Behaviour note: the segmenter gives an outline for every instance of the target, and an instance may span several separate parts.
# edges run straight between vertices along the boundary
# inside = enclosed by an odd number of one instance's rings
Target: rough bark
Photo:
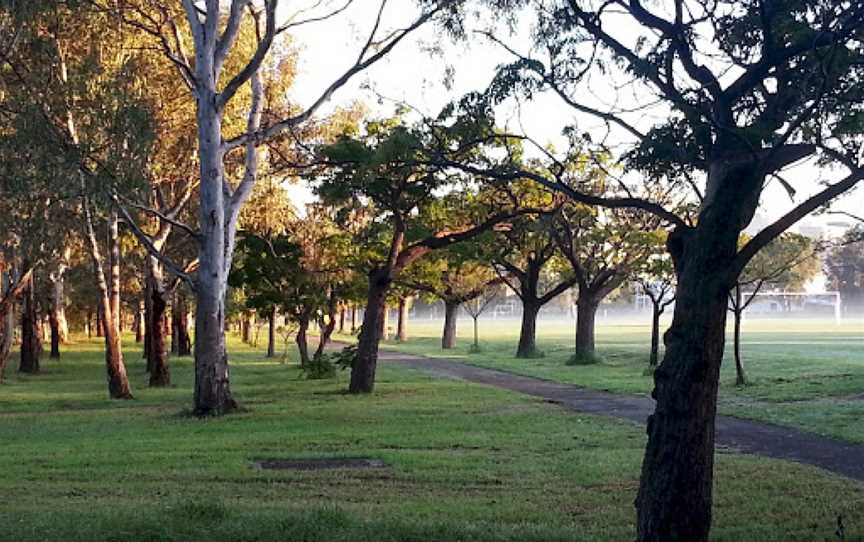
[[[40,363],[39,356],[40,350],[37,328],[37,318],[35,302],[34,282],[32,274],[26,280],[25,288],[22,294],[21,337],[19,372],[32,374],[36,374],[40,372]],[[24,267],[30,267],[25,262]]]
[[[276,334],[275,330],[276,326],[277,311],[275,305],[270,311],[269,315],[268,330],[268,344],[266,357],[271,358],[275,357],[276,341]]]
[[[374,389],[379,344],[381,339],[381,329],[384,324],[384,313],[386,309],[386,294],[392,280],[386,270],[377,269],[370,272],[369,277],[369,285],[365,315],[358,340],[357,357],[352,368],[349,389],[349,393],[371,393]]]
[[[443,331],[442,336],[442,349],[451,349],[455,347],[458,313],[461,303],[455,300],[445,300],[445,314]]]
[[[577,304],[577,326],[575,348],[577,356],[593,356],[595,349],[595,326],[596,314],[599,304],[597,300],[589,296],[580,294]]]
[[[523,308],[519,340],[516,355],[517,358],[529,358],[537,355],[536,338],[536,323],[540,308],[539,304],[523,301]]]
[[[409,300],[404,297],[399,299],[397,331],[397,340],[400,342],[406,342],[408,339],[408,330],[407,330],[409,315]]]
[[[648,422],[648,437],[636,503],[638,540],[645,542],[676,540],[706,541],[711,526],[715,420],[720,365],[723,355],[729,290],[735,279],[737,246],[740,233],[753,217],[765,177],[734,164],[721,163],[712,165],[708,178],[706,194],[696,227],[678,227],[669,237],[667,243],[678,277],[677,296],[672,325],[665,335],[666,350],[663,361],[654,372],[656,409]]]

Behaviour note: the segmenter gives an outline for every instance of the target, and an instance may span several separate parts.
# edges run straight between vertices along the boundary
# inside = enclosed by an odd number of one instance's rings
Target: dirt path
[[[443,377],[458,378],[471,382],[488,385],[542,398],[574,411],[610,416],[625,419],[644,426],[648,416],[654,409],[654,401],[647,397],[607,393],[531,377],[444,360],[389,351],[380,351],[379,360],[419,369]],[[716,444],[743,453],[754,454],[812,465],[857,480],[864,481],[864,446],[783,427],[726,416],[718,416],[716,423]]]

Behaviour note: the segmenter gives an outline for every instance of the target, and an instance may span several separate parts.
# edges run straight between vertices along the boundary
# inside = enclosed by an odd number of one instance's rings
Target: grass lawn
[[[767,421],[858,442],[864,442],[864,347],[864,320],[847,320],[835,325],[834,320],[769,319],[746,319],[743,326],[742,353],[750,382],[745,388],[736,387],[730,335],[721,375],[720,411],[725,414]],[[619,393],[650,393],[654,381],[645,373],[650,339],[649,323],[630,319],[599,319],[597,331],[597,347],[601,363],[575,366],[565,364],[573,352],[573,323],[541,320],[538,324],[538,346],[545,356],[534,359],[518,359],[514,357],[519,328],[518,319],[481,320],[481,353],[469,353],[472,329],[470,319],[460,319],[457,346],[452,352],[440,349],[441,321],[418,320],[411,323],[411,337],[405,344],[389,343],[384,347],[412,353],[451,358],[463,362]]]
[[[180,540],[390,541],[429,540],[632,540],[633,505],[644,441],[643,430],[615,420],[573,414],[532,398],[459,381],[433,380],[417,371],[385,365],[380,368],[376,394],[365,397],[344,395],[347,374],[325,381],[304,381],[295,367],[272,362],[234,341],[231,345],[233,391],[246,409],[221,419],[198,420],[189,417],[192,372],[190,359],[172,360],[173,388],[146,389],[139,350],[128,346],[127,357],[135,401],[108,401],[100,346],[96,339],[69,346],[61,362],[45,360],[43,375],[26,377],[9,370],[9,383],[0,387],[0,496],[0,539],[13,541]],[[836,515],[844,514],[848,540],[864,540],[864,486],[807,466],[728,453],[718,453],[714,540],[833,540]],[[348,457],[368,456],[386,461],[388,468],[351,471],[268,471],[251,468],[259,458]]]

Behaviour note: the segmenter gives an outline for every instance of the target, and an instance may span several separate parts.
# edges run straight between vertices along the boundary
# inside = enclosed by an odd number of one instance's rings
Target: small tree
[[[747,380],[741,350],[741,328],[743,313],[751,304],[764,287],[790,288],[798,291],[819,271],[819,263],[815,253],[819,250],[807,237],[792,233],[785,233],[770,243],[752,258],[736,282],[729,295],[729,309],[734,318],[733,344],[736,373],[736,386],[746,386]]]
[[[647,258],[636,272],[634,279],[639,285],[643,293],[650,299],[652,307],[651,347],[649,359],[649,367],[656,367],[659,357],[660,319],[666,308],[675,301],[674,291],[675,281],[675,274],[671,259],[664,252],[658,252]]]
[[[472,352],[480,352],[479,335],[479,318],[487,309],[491,307],[494,301],[497,300],[500,294],[500,288],[498,284],[494,284],[486,283],[483,288],[480,294],[468,301],[464,305],[465,309],[472,318],[473,322],[473,343],[471,349]]]

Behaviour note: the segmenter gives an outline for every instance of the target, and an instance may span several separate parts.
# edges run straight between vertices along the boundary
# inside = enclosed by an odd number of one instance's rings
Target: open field
[[[344,395],[347,373],[328,381],[303,381],[296,367],[269,361],[247,347],[232,342],[232,386],[245,411],[219,419],[199,420],[188,417],[192,377],[190,359],[171,360],[175,387],[157,390],[146,389],[140,354],[131,348],[126,352],[135,401],[119,402],[106,400],[101,348],[96,339],[68,347],[61,362],[46,360],[41,376],[23,377],[10,370],[9,383],[0,388],[0,493],[5,497],[0,512],[0,539],[7,540],[352,540],[627,540],[633,537],[633,503],[644,441],[641,428],[602,417],[576,415],[534,399],[460,381],[438,380],[405,368],[382,365],[375,395],[362,397]],[[833,540],[836,516],[844,514],[848,540],[864,540],[864,486],[798,464],[719,452],[716,481],[714,540]],[[251,468],[256,459],[343,456],[383,459],[389,468],[352,471],[270,471]]]
[[[836,325],[833,320],[774,319],[748,319],[744,324],[742,353],[750,382],[744,389],[736,387],[730,335],[721,375],[720,411],[726,414],[772,422],[858,442],[864,442],[864,336],[864,320],[846,320]],[[650,336],[649,323],[631,319],[599,319],[597,331],[598,353],[602,363],[574,366],[565,364],[573,352],[574,331],[572,322],[545,320],[538,321],[538,348],[545,352],[542,358],[517,360],[514,356],[520,322],[514,319],[480,320],[482,352],[469,354],[472,328],[470,319],[459,319],[457,347],[449,352],[440,349],[441,321],[412,320],[410,340],[404,344],[389,342],[386,347],[417,354],[447,357],[469,363],[613,392],[650,394],[653,383],[651,377],[645,374]]]

